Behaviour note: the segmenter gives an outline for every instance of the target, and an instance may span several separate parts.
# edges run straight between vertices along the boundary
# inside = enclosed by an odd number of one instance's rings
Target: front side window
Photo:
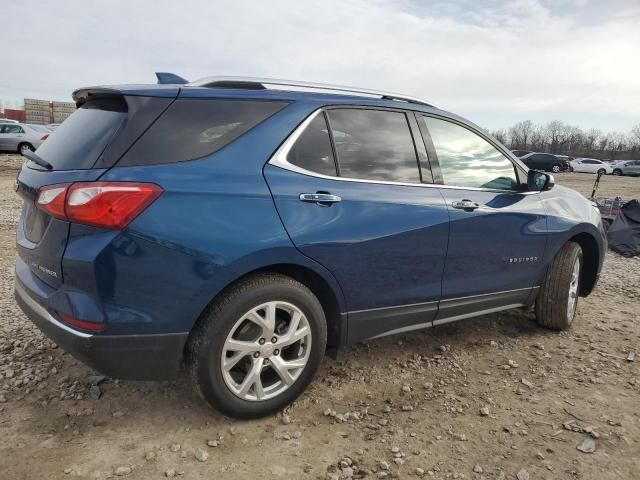
[[[325,175],[333,176],[337,175],[335,163],[332,148],[325,117],[323,113],[319,113],[309,124],[297,140],[287,155],[287,161],[292,164],[307,170]]]
[[[428,129],[434,145],[445,185],[492,189],[513,190],[519,187],[513,163],[488,142],[473,132],[459,125],[446,121],[430,117],[420,116],[421,120]]]
[[[414,144],[405,114],[397,112],[365,109],[340,109],[331,109],[327,112],[332,134],[334,139],[337,158],[341,177],[369,180],[409,183],[420,183],[420,174]]]

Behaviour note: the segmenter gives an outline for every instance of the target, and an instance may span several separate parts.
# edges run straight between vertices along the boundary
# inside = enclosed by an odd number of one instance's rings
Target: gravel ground
[[[253,478],[330,479],[353,478],[518,479],[640,479],[640,258],[626,259],[609,252],[598,289],[579,304],[577,319],[569,332],[555,333],[538,328],[531,313],[516,311],[495,314],[409,334],[384,338],[342,350],[337,361],[326,359],[314,383],[293,406],[276,416],[250,422],[232,421],[211,410],[194,395],[186,382],[123,382],[103,378],[70,357],[41,335],[18,309],[13,300],[15,222],[20,204],[12,189],[17,161],[0,156],[0,414],[0,477],[8,479],[109,478]],[[640,179],[605,177],[602,193],[640,197]],[[592,175],[560,174],[556,180],[588,195],[593,179]]]

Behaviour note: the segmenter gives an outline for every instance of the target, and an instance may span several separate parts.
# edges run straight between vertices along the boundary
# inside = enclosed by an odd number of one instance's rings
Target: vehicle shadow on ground
[[[532,313],[521,311],[509,311],[466,320],[429,329],[378,339],[341,349],[336,359],[326,357],[312,386],[313,394],[305,393],[296,403],[304,403],[314,396],[323,396],[331,387],[324,382],[336,366],[348,368],[350,363],[365,364],[373,370],[383,369],[392,361],[411,358],[417,355],[430,356],[441,354],[443,350],[473,357],[486,354],[486,347],[494,343],[506,347],[515,342],[530,344],[537,343],[558,333],[539,328]],[[227,418],[212,408],[194,392],[187,377],[185,373],[174,381],[156,382],[141,382],[109,380],[101,385],[103,396],[98,400],[86,399],[75,403],[77,411],[86,406],[94,409],[96,415],[109,418],[109,427],[117,431],[120,425],[129,430],[135,423],[142,426],[151,423],[156,427],[175,432],[190,428],[201,428],[205,426],[219,429],[237,424],[235,420]],[[100,426],[100,422],[88,419],[84,426]],[[356,395],[349,400],[355,403],[367,400]],[[92,374],[87,368],[86,375]],[[119,420],[126,417],[125,422]]]

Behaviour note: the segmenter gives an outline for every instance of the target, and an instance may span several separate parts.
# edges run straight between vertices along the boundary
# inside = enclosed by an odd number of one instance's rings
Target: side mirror
[[[529,170],[527,180],[527,189],[530,191],[546,191],[551,189],[554,187],[555,183],[554,177],[552,175],[542,172],[534,170]]]

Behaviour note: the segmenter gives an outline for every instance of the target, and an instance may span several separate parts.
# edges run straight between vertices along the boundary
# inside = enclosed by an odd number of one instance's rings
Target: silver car
[[[27,150],[33,151],[38,148],[43,141],[47,138],[50,131],[44,128],[40,129],[39,126],[33,126],[26,124],[0,121],[0,151],[15,152],[22,153]]]
[[[614,164],[613,169],[613,175],[619,175],[640,176],[640,160],[628,160],[630,161],[625,161]]]

